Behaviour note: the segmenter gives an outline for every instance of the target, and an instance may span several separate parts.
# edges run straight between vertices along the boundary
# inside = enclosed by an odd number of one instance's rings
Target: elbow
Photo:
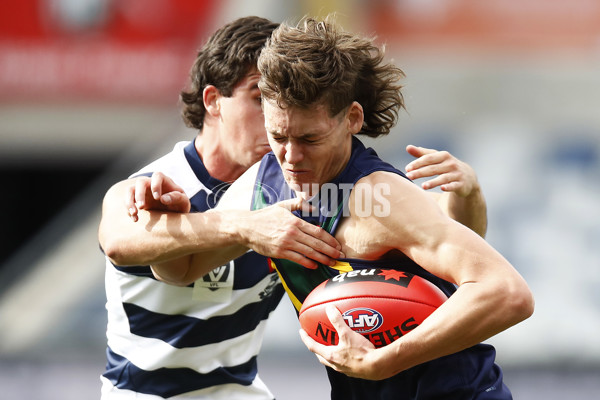
[[[116,266],[121,266],[132,265],[128,263],[128,247],[126,244],[125,238],[118,234],[118,230],[110,226],[103,217],[99,225],[98,232],[98,239],[100,248],[106,257]]]
[[[114,238],[109,240],[100,240],[100,246],[102,250],[106,256],[114,265],[119,266],[124,266],[129,265],[128,262],[126,250],[123,245],[123,242]]]
[[[521,312],[522,319],[524,320],[532,316],[534,312],[535,306],[535,300],[533,295],[530,290],[527,290],[527,294],[525,294],[523,300],[519,305],[519,309]]]
[[[508,295],[505,298],[507,307],[506,314],[511,316],[511,320],[516,324],[527,319],[532,316],[535,308],[535,302],[533,294],[526,283],[521,281],[507,290]]]
[[[101,226],[98,234],[99,244],[101,249],[104,254],[110,261],[112,263],[117,266],[141,265],[140,260],[135,259],[136,256],[132,250],[131,246],[125,239],[125,238],[113,232],[105,233]]]

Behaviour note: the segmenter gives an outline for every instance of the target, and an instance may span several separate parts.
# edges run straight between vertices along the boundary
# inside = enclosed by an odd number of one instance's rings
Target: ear
[[[356,134],[360,132],[362,128],[364,121],[364,115],[362,106],[358,102],[354,101],[350,106],[347,113],[346,118],[347,127],[348,131],[352,134]]]
[[[211,85],[207,85],[203,91],[203,103],[206,110],[208,114],[214,117],[218,117],[220,113],[220,107],[219,100],[221,96],[219,90],[215,86]]]

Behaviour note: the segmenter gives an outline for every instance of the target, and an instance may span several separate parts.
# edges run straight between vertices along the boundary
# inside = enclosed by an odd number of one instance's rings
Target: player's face
[[[230,162],[248,168],[261,159],[263,155],[271,150],[269,146],[264,125],[264,119],[261,107],[261,94],[257,85],[260,76],[259,72],[254,71],[249,74],[236,85],[231,97],[220,97],[220,114],[222,133],[222,140],[224,149]]]
[[[282,169],[284,177],[291,188],[304,198],[314,195],[313,184],[321,185],[330,181],[341,172],[350,158],[352,134],[359,132],[356,128],[357,123],[352,121],[351,111],[347,108],[331,118],[324,105],[316,105],[306,109],[296,107],[280,108],[276,103],[265,100],[263,106],[265,124],[270,145]],[[362,126],[362,107],[360,113],[360,126]],[[350,110],[358,104],[354,103]]]

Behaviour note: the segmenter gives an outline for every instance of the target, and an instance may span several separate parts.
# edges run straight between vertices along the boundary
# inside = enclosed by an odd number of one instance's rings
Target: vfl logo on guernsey
[[[230,261],[228,264],[218,267],[202,277],[203,286],[213,291],[217,290],[224,287],[230,287],[231,283],[228,278],[232,271],[233,261]]]
[[[359,333],[367,333],[378,329],[383,323],[383,316],[376,310],[369,308],[354,308],[343,313],[342,315],[345,321],[350,328]]]

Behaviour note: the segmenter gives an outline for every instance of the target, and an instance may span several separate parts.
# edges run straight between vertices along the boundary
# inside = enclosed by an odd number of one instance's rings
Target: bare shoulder
[[[216,208],[220,210],[233,209],[246,210],[250,209],[252,197],[260,163],[260,161],[251,167],[234,182],[232,184],[222,197],[219,202]]]
[[[437,203],[421,188],[405,178],[397,174],[380,171],[369,175],[359,180],[354,187],[350,195],[348,206],[349,214],[340,227],[340,233],[351,248],[357,249],[356,256],[364,256],[367,251],[374,257],[395,249],[405,251],[415,243],[424,240],[420,236],[447,222]]]
[[[439,211],[439,207],[423,189],[409,180],[397,174],[384,171],[377,171],[360,179],[355,185],[350,196],[349,202],[351,213],[359,217],[395,219],[405,213],[398,214],[399,211],[409,209],[410,207],[425,208],[433,207],[433,210]]]

